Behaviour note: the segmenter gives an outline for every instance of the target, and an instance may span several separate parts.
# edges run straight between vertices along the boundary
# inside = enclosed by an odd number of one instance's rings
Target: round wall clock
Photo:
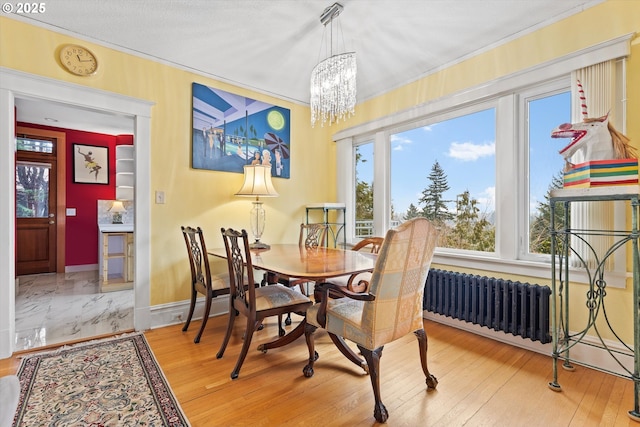
[[[62,66],[69,72],[78,76],[88,76],[93,74],[97,71],[98,63],[96,56],[88,49],[82,46],[71,44],[61,46],[59,57]]]

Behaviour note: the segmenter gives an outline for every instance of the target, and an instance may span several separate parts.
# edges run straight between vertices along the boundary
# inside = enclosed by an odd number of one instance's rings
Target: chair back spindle
[[[299,246],[306,248],[316,248],[320,246],[325,246],[328,229],[328,225],[320,223],[313,223],[309,224],[300,224]]]

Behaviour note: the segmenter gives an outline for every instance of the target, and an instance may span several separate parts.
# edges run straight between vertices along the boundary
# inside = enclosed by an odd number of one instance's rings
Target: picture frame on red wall
[[[74,183],[100,184],[109,185],[109,148],[104,146],[98,146],[79,144],[73,144],[73,179]]]

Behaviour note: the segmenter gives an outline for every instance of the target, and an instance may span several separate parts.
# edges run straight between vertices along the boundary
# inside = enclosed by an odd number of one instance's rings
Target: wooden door
[[[57,214],[57,170],[55,139],[39,137],[31,138],[26,135],[19,135],[16,162],[16,275],[56,272]]]

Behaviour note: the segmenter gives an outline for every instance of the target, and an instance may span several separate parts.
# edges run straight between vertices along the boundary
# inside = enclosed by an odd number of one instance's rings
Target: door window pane
[[[53,153],[54,145],[53,141],[35,139],[23,137],[18,137],[16,141],[16,146],[17,150],[21,151],[25,151],[47,153]]]
[[[45,218],[49,216],[49,187],[50,165],[46,164],[22,162],[17,162],[16,167],[16,214],[17,218]]]
[[[355,225],[354,229],[356,238],[366,237],[375,235],[373,220],[373,188],[374,166],[374,145],[372,141],[355,147]]]
[[[425,216],[440,227],[439,247],[492,252],[495,250],[495,158],[495,109],[492,108],[429,125],[415,128],[391,135],[391,175],[392,221],[400,222],[419,216]]]

